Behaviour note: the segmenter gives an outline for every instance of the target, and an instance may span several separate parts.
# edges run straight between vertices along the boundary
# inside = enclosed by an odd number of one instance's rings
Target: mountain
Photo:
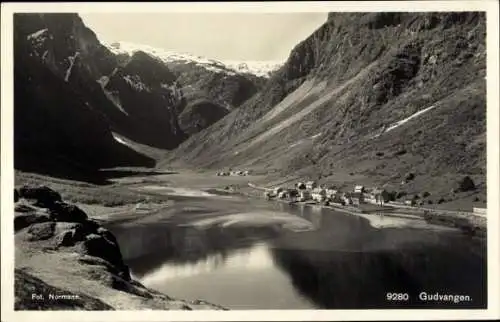
[[[216,119],[212,116],[201,121],[195,117],[192,121],[188,117],[193,114],[189,111],[183,114],[182,131],[187,130],[188,134],[192,134],[212,124],[243,103],[260,90],[268,78],[282,63],[273,61],[249,61],[245,62],[233,61],[223,62],[186,53],[179,53],[156,48],[150,46],[125,42],[117,42],[111,43],[101,42],[118,57],[123,64],[140,52],[145,53],[163,63],[175,75],[179,88],[186,102],[192,102],[189,106],[197,105],[199,109],[202,105],[194,103],[201,100],[211,103],[203,107],[207,108],[217,106],[213,112],[209,110],[203,111],[202,115],[217,115]],[[180,113],[186,104],[179,109]]]
[[[160,166],[190,166],[217,169],[228,167],[249,168],[282,177],[295,177],[382,185],[411,193],[424,189],[452,198],[451,190],[460,176],[469,175],[479,184],[480,198],[485,197],[486,145],[486,71],[485,14],[477,12],[404,13],[331,13],[324,24],[292,50],[286,63],[271,75],[263,89],[212,126],[190,137],[161,162]],[[415,174],[415,180],[401,187],[401,182],[409,172]]]
[[[277,70],[283,63],[279,61],[237,61],[233,60],[221,61],[191,54],[181,52],[169,51],[147,45],[131,43],[122,41],[109,43],[102,41],[100,42],[116,55],[132,56],[136,51],[142,51],[160,59],[169,66],[192,64],[199,66],[207,70],[219,73],[229,74],[227,75],[243,74],[254,75],[254,76],[267,78],[271,75],[273,71]]]
[[[26,29],[26,37],[32,57],[36,58],[70,87],[78,92],[98,111],[107,119],[110,129],[139,143],[165,149],[176,147],[185,137],[177,124],[177,111],[183,103],[182,94],[174,85],[175,77],[163,63],[142,52],[138,52],[125,62],[101,44],[95,34],[85,26],[77,14],[43,14],[41,15],[23,15],[19,20],[17,29],[22,30]]]
[[[99,76],[110,72],[114,66],[114,56],[98,43],[94,33],[85,27],[76,14],[16,14],[14,18],[14,164],[16,169],[38,172],[67,177],[88,177],[93,175],[98,168],[125,165],[154,166],[154,161],[120,144],[113,138],[107,117],[100,109],[97,99],[93,99],[101,88],[94,80]]]
[[[103,76],[99,81],[106,96],[115,106],[113,118],[109,119],[118,133],[139,143],[165,149],[174,148],[187,137],[179,127],[177,120],[178,114],[185,102],[182,92],[176,82],[176,77],[163,63],[143,52],[136,52],[125,64],[119,65],[107,76]]]

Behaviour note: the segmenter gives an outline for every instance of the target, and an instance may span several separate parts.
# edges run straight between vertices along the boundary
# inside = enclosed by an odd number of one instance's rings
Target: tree
[[[459,183],[459,190],[463,192],[473,190],[476,188],[474,183],[472,179],[468,176],[465,176]]]

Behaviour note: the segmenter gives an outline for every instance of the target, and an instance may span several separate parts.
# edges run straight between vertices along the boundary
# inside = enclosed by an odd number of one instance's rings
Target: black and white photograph
[[[432,2],[393,2],[387,9],[375,1],[356,9],[354,1],[344,8],[334,2],[294,3],[238,3],[158,4],[127,10],[124,3],[48,6],[2,7],[2,51],[2,307],[13,314],[46,311],[135,311],[137,319],[145,311],[199,311],[193,321],[238,311],[261,312],[254,320],[269,319],[265,312],[281,312],[277,320],[314,319],[314,311],[337,320],[336,311],[365,314],[404,310],[415,319],[422,312],[498,314],[498,265],[498,226],[498,84],[490,83],[498,79],[498,28],[496,1],[473,1],[469,11],[465,1],[445,1],[450,8],[433,9]]]

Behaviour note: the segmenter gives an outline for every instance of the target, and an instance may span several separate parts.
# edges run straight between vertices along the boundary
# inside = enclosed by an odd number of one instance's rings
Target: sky
[[[246,60],[283,61],[287,59],[292,48],[307,37],[327,20],[327,12],[313,13],[186,13],[179,13],[79,13],[85,24],[96,33],[99,39],[108,42],[123,41],[147,45],[173,51],[185,52],[218,60]]]

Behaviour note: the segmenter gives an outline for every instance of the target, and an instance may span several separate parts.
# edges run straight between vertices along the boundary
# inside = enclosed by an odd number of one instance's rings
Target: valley
[[[16,309],[50,309],[97,310],[145,309],[174,310],[441,308],[485,308],[487,304],[487,257],[486,92],[486,21],[485,12],[334,12],[309,36],[297,43],[284,61],[224,60],[124,41],[103,42],[76,13],[27,13],[14,16],[14,198]],[[29,297],[37,289],[55,293],[64,292],[79,300],[46,305]],[[467,295],[469,300],[453,303],[422,301],[419,295],[422,291]],[[387,301],[387,291],[409,293],[405,304]]]

